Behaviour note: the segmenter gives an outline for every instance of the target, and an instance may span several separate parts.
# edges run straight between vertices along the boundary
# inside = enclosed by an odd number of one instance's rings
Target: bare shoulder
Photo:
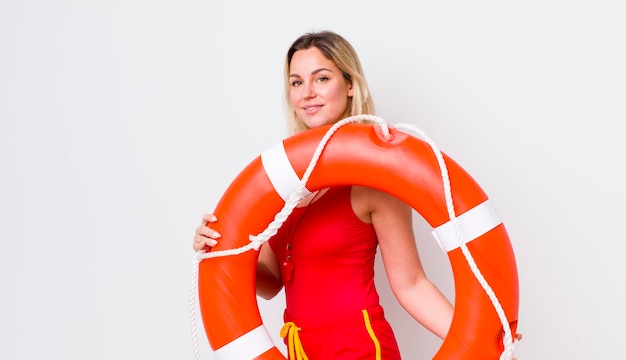
[[[354,212],[361,220],[368,223],[372,223],[372,214],[383,215],[398,215],[398,214],[410,212],[410,208],[405,202],[386,192],[372,188],[360,186],[353,186],[351,192],[351,201]]]

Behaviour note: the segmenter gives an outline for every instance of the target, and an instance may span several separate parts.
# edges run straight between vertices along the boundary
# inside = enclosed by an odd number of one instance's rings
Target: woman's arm
[[[404,202],[384,192],[376,190],[370,190],[369,201],[371,212],[371,219],[379,239],[382,258],[391,289],[399,302],[407,311],[414,318],[434,334],[443,339],[445,338],[450,327],[453,313],[453,305],[427,277],[421,263],[414,237],[412,219],[412,209]]]
[[[280,270],[280,267],[277,258],[267,242],[261,246],[257,265],[256,288],[257,295],[258,295],[265,299],[269,300],[279,293],[283,286]]]

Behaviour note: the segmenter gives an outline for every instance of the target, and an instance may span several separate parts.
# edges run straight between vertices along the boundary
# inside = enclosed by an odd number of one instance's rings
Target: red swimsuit
[[[323,359],[401,359],[396,340],[379,304],[379,297],[374,282],[374,265],[378,242],[373,225],[362,222],[353,211],[350,198],[351,186],[331,188],[321,197],[306,207],[296,209],[269,243],[280,262],[286,297],[285,322],[293,322],[300,330],[299,335],[304,351],[310,360]]]

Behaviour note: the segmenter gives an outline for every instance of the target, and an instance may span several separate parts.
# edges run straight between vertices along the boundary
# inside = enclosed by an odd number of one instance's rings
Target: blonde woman
[[[413,318],[444,340],[451,323],[454,307],[427,277],[421,264],[412,229],[412,209],[405,203],[382,191],[359,186],[340,186],[320,190],[302,200],[276,235],[260,248],[257,270],[257,295],[270,300],[284,287],[286,299],[284,332],[297,331],[299,344],[290,343],[287,336],[285,342],[290,348],[301,345],[309,360],[400,359],[400,352],[393,332],[385,317],[374,282],[374,268],[375,256],[379,247],[390,287],[399,302]],[[374,114],[374,105],[358,56],[349,42],[334,32],[323,31],[303,34],[289,48],[285,62],[286,107],[288,111],[288,127],[292,134],[312,128],[333,124],[346,117],[361,114]],[[218,243],[220,235],[209,224],[219,220],[207,213],[196,231],[193,246],[196,251],[206,250]]]

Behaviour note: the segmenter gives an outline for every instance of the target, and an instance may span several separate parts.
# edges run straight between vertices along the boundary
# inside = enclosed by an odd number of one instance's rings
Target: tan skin
[[[353,186],[351,192],[351,202],[354,212],[362,222],[373,224],[379,242],[382,259],[390,286],[399,303],[420,323],[440,338],[444,339],[450,326],[454,307],[427,277],[421,263],[415,241],[412,225],[412,209],[404,202],[384,192],[360,186]],[[324,57],[319,49],[313,47],[308,49],[295,51],[290,64],[290,99],[299,118],[310,128],[332,124],[350,115],[348,108],[349,99],[352,95],[352,87],[332,61]],[[266,299],[272,299],[283,287],[278,259],[270,247],[265,243],[260,250],[257,269],[257,294]],[[220,236],[209,224],[217,220],[212,214],[206,214],[196,231],[193,246],[195,251],[205,251],[216,244]],[[323,196],[325,189],[302,200],[298,206],[307,206],[311,200]]]

